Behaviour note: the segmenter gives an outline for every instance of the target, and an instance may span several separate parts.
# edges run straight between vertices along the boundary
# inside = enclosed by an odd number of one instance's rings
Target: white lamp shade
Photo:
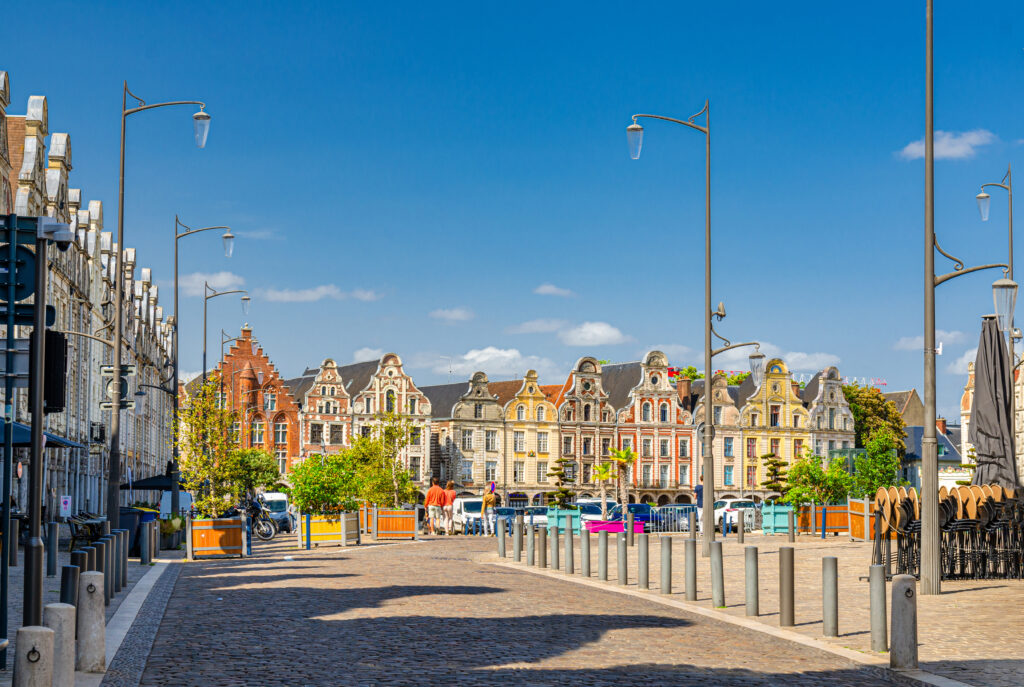
[[[251,300],[249,296],[244,296],[241,298],[243,314],[248,314]]]
[[[635,122],[627,128],[627,139],[630,157],[635,160],[639,158],[641,152],[643,136],[643,127]]]
[[[195,141],[198,148],[204,148],[206,143],[210,125],[210,117],[205,111],[201,110],[193,115]]]
[[[990,212],[991,198],[989,194],[983,191],[976,196],[976,197],[982,221],[988,221]]]
[[[1000,331],[1007,332],[1010,330],[1010,325],[1015,306],[1018,285],[1013,281],[1004,277],[994,282],[992,286],[995,310]]]
[[[225,258],[231,258],[232,256],[235,236],[231,234],[230,229],[223,234],[222,239],[224,248]]]
[[[757,350],[749,356],[751,375],[756,388],[760,388],[764,378],[765,360],[765,356]]]

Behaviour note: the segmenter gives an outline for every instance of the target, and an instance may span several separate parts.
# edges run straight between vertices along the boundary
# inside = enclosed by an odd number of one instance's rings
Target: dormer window
[[[545,408],[541,406],[537,408],[536,413],[536,417],[537,421],[541,422],[545,421],[546,414],[545,412]]]
[[[517,421],[521,421],[525,420],[526,410],[524,405],[518,405],[516,409],[516,417]]]
[[[476,403],[474,406],[474,418],[478,419],[482,418],[483,414],[483,405],[480,403]]]
[[[659,415],[659,419],[661,423],[665,423],[669,422],[669,407],[667,403],[662,403],[660,406]]]
[[[591,419],[591,407],[589,404],[585,404],[583,411],[583,420],[589,422]]]
[[[651,404],[648,402],[644,402],[642,406],[642,421],[647,422],[651,422]]]

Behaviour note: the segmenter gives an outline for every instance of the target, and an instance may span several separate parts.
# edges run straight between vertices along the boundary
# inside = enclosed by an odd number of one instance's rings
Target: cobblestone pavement
[[[637,598],[497,566],[476,559],[488,557],[495,540],[451,538],[346,550],[331,548],[302,552],[283,541],[257,547],[254,558],[183,564],[140,683],[147,686],[330,685],[489,685],[513,682],[520,685],[649,685],[680,684],[738,686],[899,685],[918,684],[876,668],[861,666],[834,655]]]
[[[919,653],[922,669],[980,687],[1019,687],[1024,684],[1024,616],[1018,611],[1024,607],[1024,580],[982,580],[978,581],[944,581],[941,596],[918,596]],[[870,610],[867,578],[871,554],[871,543],[854,542],[843,536],[830,536],[826,539],[803,535],[795,543],[795,628],[786,628],[838,646],[870,653]],[[733,534],[722,540],[726,607],[719,612],[745,617],[744,546],[758,546],[760,581],[759,588],[760,622],[777,628],[779,620],[779,547],[789,545],[785,536],[747,535],[742,546]],[[837,556],[839,576],[839,638],[822,638],[822,557]],[[685,601],[684,535],[673,536],[672,599]],[[698,544],[697,582],[699,607],[711,608],[710,560],[700,557]],[[649,588],[658,594],[660,583],[660,536],[649,535]],[[617,585],[617,548],[613,534],[609,538],[609,584]],[[636,590],[638,551],[636,546],[628,550],[629,586]],[[591,575],[596,579],[598,572],[598,537],[591,535]],[[574,537],[576,575],[580,572],[580,541]],[[497,545],[491,538],[491,558]],[[506,551],[512,557],[511,537]]]

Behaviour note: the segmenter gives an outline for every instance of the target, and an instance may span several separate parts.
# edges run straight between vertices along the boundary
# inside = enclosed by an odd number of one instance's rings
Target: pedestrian
[[[697,520],[700,532],[703,533],[703,523],[702,518],[703,512],[702,508],[703,504],[703,474],[701,474],[699,479],[700,483],[694,489],[696,497],[697,513]]]
[[[486,489],[482,500],[481,509],[481,514],[485,536],[495,534],[494,523],[495,509],[497,501],[496,488],[496,484],[492,481]]]
[[[456,497],[453,480],[449,480],[446,485],[445,490],[445,502],[443,508],[446,532],[450,537],[454,532],[454,504]]]
[[[432,486],[428,489],[425,500],[425,504],[428,512],[428,531],[431,535],[435,534],[435,528],[439,530],[442,526],[443,508],[446,499],[444,490],[439,485],[439,480],[436,476],[431,479]]]

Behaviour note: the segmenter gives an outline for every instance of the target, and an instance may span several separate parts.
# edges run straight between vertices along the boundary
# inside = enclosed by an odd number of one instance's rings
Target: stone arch
[[[636,498],[634,494],[629,494],[628,497],[628,503],[636,503]]]
[[[678,494],[675,499],[675,503],[680,504],[692,504],[692,499],[690,495],[684,494]]]
[[[653,497],[649,494],[643,494],[641,497],[640,502],[649,504],[653,502]]]
[[[667,505],[670,501],[670,497],[664,494],[658,497],[657,504],[658,506],[662,506]]]

